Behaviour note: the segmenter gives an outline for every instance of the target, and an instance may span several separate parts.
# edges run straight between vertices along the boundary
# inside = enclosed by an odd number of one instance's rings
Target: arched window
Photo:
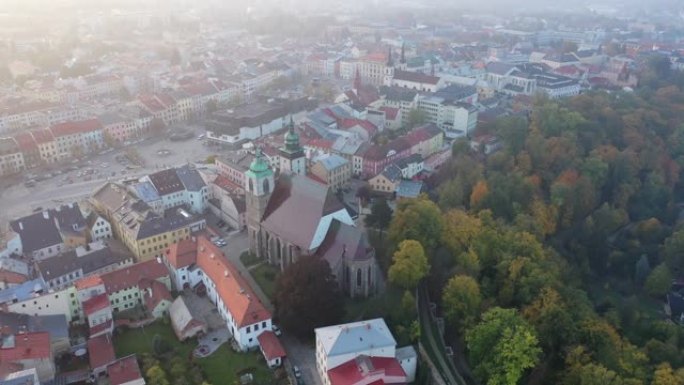
[[[264,179],[263,184],[263,192],[264,194],[268,194],[270,189],[269,181],[268,179]]]
[[[248,184],[248,190],[249,192],[253,192],[254,190],[253,184],[253,180],[251,179],[249,179]]]
[[[359,267],[357,270],[357,286],[361,286],[362,282],[362,271]]]

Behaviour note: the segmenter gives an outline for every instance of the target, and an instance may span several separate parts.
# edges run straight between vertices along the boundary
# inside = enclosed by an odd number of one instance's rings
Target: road
[[[143,168],[132,171],[125,170],[123,166],[117,163],[115,159],[117,155],[125,153],[125,148],[115,150],[105,154],[95,155],[83,162],[81,169],[90,168],[94,170],[91,181],[85,181],[83,177],[77,177],[78,171],[65,171],[72,164],[68,163],[62,166],[63,173],[36,183],[36,187],[28,188],[21,183],[17,183],[8,188],[0,190],[0,223],[5,223],[10,220],[28,214],[37,207],[47,208],[56,206],[62,203],[77,201],[88,196],[99,187],[109,180],[117,180],[140,177],[167,167],[178,166],[188,162],[196,162],[205,160],[214,150],[195,139],[179,142],[172,142],[164,138],[156,138],[129,146],[135,148],[146,164]],[[43,175],[48,171],[30,170],[32,174]],[[168,150],[170,154],[162,156],[158,154],[158,150]],[[67,183],[66,178],[72,179],[74,183]],[[198,127],[195,132],[200,132]]]

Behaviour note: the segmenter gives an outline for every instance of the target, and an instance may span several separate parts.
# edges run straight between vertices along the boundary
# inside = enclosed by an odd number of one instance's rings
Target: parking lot
[[[173,142],[163,137],[149,139],[138,143],[132,143],[122,148],[114,149],[90,156],[80,161],[68,161],[63,164],[29,170],[20,177],[6,178],[12,182],[0,188],[0,224],[16,217],[29,214],[33,210],[54,207],[60,204],[82,199],[87,197],[108,180],[120,180],[128,178],[136,178],[168,167],[181,165],[188,162],[204,161],[214,150],[195,138],[183,141]],[[138,166],[128,159],[124,162],[118,160],[126,157],[128,153],[138,154],[144,165]],[[201,129],[197,128],[193,131],[201,134]],[[24,183],[33,178],[33,183]]]

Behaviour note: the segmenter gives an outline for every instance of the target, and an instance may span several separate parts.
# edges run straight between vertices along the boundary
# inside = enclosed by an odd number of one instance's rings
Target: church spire
[[[353,84],[353,88],[358,91],[361,87],[361,80],[360,73],[358,68],[356,68],[355,76]]]
[[[394,65],[392,57],[392,49],[390,45],[388,52],[388,60],[387,65],[388,67],[392,67]]]
[[[402,43],[401,51],[401,55],[400,62],[401,64],[405,64],[406,63],[405,54],[405,43]]]

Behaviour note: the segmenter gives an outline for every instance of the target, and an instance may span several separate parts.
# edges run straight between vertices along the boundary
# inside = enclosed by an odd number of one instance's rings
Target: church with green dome
[[[280,159],[279,166],[281,173],[289,173],[301,175],[306,175],[306,159],[303,148],[301,146],[299,140],[299,136],[295,131],[295,126],[291,117],[291,119],[284,140],[284,146],[279,149],[279,155]]]

